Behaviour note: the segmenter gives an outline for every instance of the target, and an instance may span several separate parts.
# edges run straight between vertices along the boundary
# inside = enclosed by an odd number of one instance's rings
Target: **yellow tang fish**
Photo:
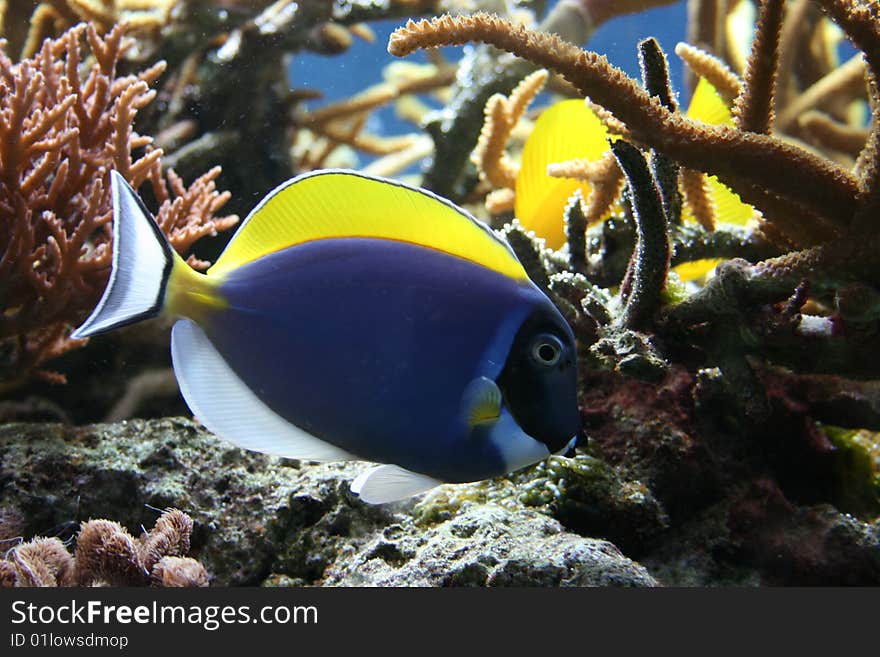
[[[569,199],[577,190],[581,190],[584,199],[589,198],[591,187],[588,183],[568,178],[551,177],[547,173],[547,165],[584,157],[592,161],[599,160],[608,149],[608,131],[596,115],[581,99],[569,99],[555,104],[541,114],[524,146],[520,168],[515,187],[515,215],[523,226],[546,240],[547,246],[558,250],[565,242],[563,211]]]
[[[591,190],[589,183],[567,178],[550,177],[547,173],[548,165],[579,158],[597,162],[608,150],[609,131],[598,117],[581,99],[571,99],[556,103],[541,114],[524,146],[515,192],[515,214],[524,227],[544,238],[549,247],[559,249],[565,242],[563,210],[574,191],[580,190],[586,200]],[[701,77],[686,113],[689,118],[712,124],[733,124],[730,110],[709,82]],[[740,200],[738,196],[713,176],[708,176],[708,182],[718,222],[744,226],[753,215],[753,208]],[[706,259],[680,265],[674,269],[684,281],[700,278],[713,269],[720,260]],[[685,222],[693,222],[694,218],[686,204],[682,213]]]

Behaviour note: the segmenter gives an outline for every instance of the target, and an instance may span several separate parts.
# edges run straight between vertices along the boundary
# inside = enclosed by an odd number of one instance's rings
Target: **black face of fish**
[[[555,309],[539,308],[522,325],[515,338],[507,360],[497,382],[502,392],[508,409],[523,431],[533,438],[546,444],[551,453],[560,452],[580,430],[580,419],[577,403],[577,371],[575,342],[571,330]]]

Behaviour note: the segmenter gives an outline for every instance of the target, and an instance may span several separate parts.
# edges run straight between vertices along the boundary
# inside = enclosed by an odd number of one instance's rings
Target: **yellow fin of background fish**
[[[689,105],[686,115],[690,118],[714,125],[734,125],[731,112],[711,83],[704,78],[700,78]],[[739,196],[718,180],[716,176],[707,176],[710,196],[715,204],[717,222],[743,226],[751,219],[755,212],[752,206],[742,202]],[[723,259],[702,259],[695,261],[681,264],[673,268],[683,282],[698,280],[707,276]],[[682,212],[684,222],[694,223],[695,219],[686,203]]]
[[[731,112],[712,84],[704,78],[700,78],[691,100],[686,114],[689,118],[715,125],[734,125]],[[710,194],[716,206],[717,220],[721,223],[744,225],[750,220],[754,213],[753,207],[741,201],[739,196],[722,183],[714,176],[708,176]],[[685,220],[693,220],[689,210],[685,209]]]
[[[730,110],[713,85],[705,79],[701,77],[698,82],[685,115],[689,118],[698,120],[708,124],[717,125],[733,125],[732,115]]]
[[[298,244],[316,240],[344,237],[367,237],[407,242],[444,252],[469,260],[514,279],[527,280],[527,274],[508,246],[493,234],[490,229],[450,203],[426,191],[409,187],[393,181],[371,177],[351,171],[335,170],[306,174],[284,184],[271,193],[253,210],[208,274],[221,276],[264,255]]]
[[[597,160],[608,150],[608,132],[594,112],[579,98],[557,102],[541,114],[524,146],[515,191],[515,215],[526,229],[534,231],[539,237],[545,238],[548,246],[557,250],[564,244],[563,209],[574,192],[580,188],[584,199],[588,199],[591,188],[589,184],[571,179],[547,176],[547,165],[578,158]]]

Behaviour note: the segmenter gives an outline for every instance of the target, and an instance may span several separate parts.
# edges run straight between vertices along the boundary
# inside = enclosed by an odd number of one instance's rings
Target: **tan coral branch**
[[[828,100],[842,95],[848,98],[856,91],[864,88],[865,80],[865,64],[861,55],[856,55],[805,90],[779,113],[774,129],[778,131],[786,131],[806,111],[819,107]]]
[[[695,220],[707,231],[714,231],[716,222],[716,208],[710,192],[705,174],[691,169],[683,168],[680,172],[681,188],[686,202],[692,213]]]
[[[482,179],[488,180],[494,188],[515,188],[519,168],[509,159],[506,148],[513,132],[531,102],[544,86],[548,77],[548,71],[538,70],[525,77],[514,89],[508,98],[498,93],[489,98],[484,109],[485,118],[477,144],[471,156],[472,162],[476,165]]]
[[[707,52],[683,42],[679,42],[675,48],[675,52],[689,68],[697,78],[702,77],[714,86],[726,104],[730,105],[741,93],[742,83],[740,79],[724,62]]]
[[[487,180],[495,188],[511,188],[515,185],[518,169],[511,161],[507,154],[506,149],[512,129],[510,123],[507,98],[500,94],[495,94],[486,102],[484,123],[475,148],[471,156],[472,162],[476,165],[481,177]]]
[[[392,34],[389,43],[389,52],[396,56],[403,56],[417,49],[460,44],[476,41],[488,43],[562,74],[585,95],[605,107],[626,124],[637,140],[666,154],[684,166],[715,174],[736,191],[744,201],[758,206],[767,191],[792,210],[803,207],[827,224],[846,226],[854,214],[857,182],[848,171],[802,149],[765,135],[743,132],[727,126],[707,126],[670,112],[649,96],[621,71],[611,66],[603,56],[582,50],[551,35],[534,32],[490,15],[481,13],[462,17],[445,16],[416,23],[412,21]]]
[[[779,39],[785,5],[784,0],[762,0],[760,4],[750,56],[748,60],[741,92],[737,98],[732,112],[735,124],[743,131],[765,134],[769,132],[774,112],[773,103],[775,87]]]
[[[869,130],[860,127],[839,123],[826,114],[811,109],[798,118],[798,126],[811,140],[822,148],[839,151],[855,158],[863,150],[869,135]]]

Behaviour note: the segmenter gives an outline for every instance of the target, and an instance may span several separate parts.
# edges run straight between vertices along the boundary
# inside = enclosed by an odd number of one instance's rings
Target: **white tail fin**
[[[170,246],[141,200],[118,171],[111,171],[111,187],[114,213],[112,267],[108,284],[99,303],[87,320],[70,335],[76,339],[84,338],[157,315],[161,311],[167,282],[176,259],[182,261]]]

